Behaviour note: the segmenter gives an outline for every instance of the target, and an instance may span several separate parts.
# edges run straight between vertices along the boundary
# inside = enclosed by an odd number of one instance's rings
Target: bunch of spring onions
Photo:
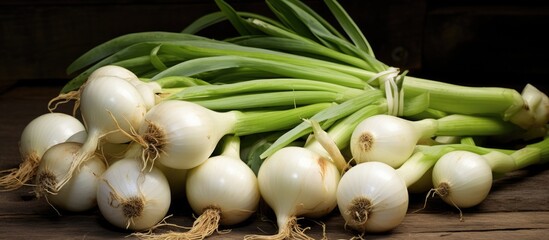
[[[239,12],[222,0],[215,0],[220,11],[203,16],[179,32],[143,32],[124,35],[96,46],[75,60],[67,69],[68,74],[77,74],[48,105],[53,112],[58,104],[74,101],[74,116],[52,113],[39,117],[28,125],[21,137],[23,164],[0,178],[0,185],[9,190],[32,184],[36,194],[60,211],[85,211],[97,206],[106,220],[120,228],[135,231],[137,237],[155,239],[183,238],[202,239],[219,230],[220,226],[236,226],[251,217],[261,202],[273,210],[278,231],[270,234],[250,233],[245,239],[311,239],[297,221],[302,217],[317,219],[338,209],[346,226],[357,233],[388,231],[398,226],[408,212],[408,191],[435,193],[452,206],[460,209],[478,205],[489,193],[494,174],[498,175],[549,161],[547,126],[549,119],[549,98],[529,83],[521,93],[513,89],[496,87],[470,87],[407,76],[407,72],[387,65],[377,59],[370,45],[358,27],[336,0],[324,0],[339,25],[333,25],[300,0],[266,0],[276,19],[249,12]],[[173,231],[155,234],[164,225],[171,205],[185,203],[185,199],[198,217],[189,231]],[[239,34],[230,39],[210,39],[197,34],[202,30],[221,21],[229,21]],[[495,138],[522,141],[524,147],[517,149],[496,147]],[[64,123],[53,128],[48,117]]]

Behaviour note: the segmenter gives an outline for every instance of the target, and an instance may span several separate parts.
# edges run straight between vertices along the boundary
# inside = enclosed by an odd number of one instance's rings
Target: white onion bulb
[[[116,227],[139,231],[148,229],[154,226],[162,220],[167,214],[171,201],[170,188],[167,180],[161,171],[154,167],[142,173],[143,168],[139,160],[130,158],[126,158],[117,161],[108,168],[103,175],[97,190],[97,199],[99,208],[101,213],[105,219]]]
[[[21,135],[19,146],[19,150],[22,160],[18,168],[9,170],[7,175],[0,177],[0,186],[4,187],[9,190],[14,190],[19,188],[28,182],[35,176],[35,172],[39,164],[43,154],[52,146],[66,141],[74,135],[85,130],[84,125],[77,119],[70,115],[62,113],[46,113],[35,118],[25,126]]]
[[[434,133],[434,129],[424,128],[434,124],[423,124],[433,122],[428,119],[414,122],[390,115],[375,115],[364,120],[356,127],[352,134],[350,142],[350,149],[354,160],[358,163],[373,161],[383,162],[395,168],[399,167],[403,163],[411,156],[418,141],[424,136],[429,136]]]
[[[143,155],[147,157],[145,162],[154,161],[158,161],[168,167],[179,169],[189,169],[198,166],[210,157],[221,138],[228,133],[232,132],[236,121],[236,116],[233,112],[219,113],[208,109],[194,103],[176,100],[170,100],[161,102],[149,110],[146,115],[144,123],[139,129],[139,134],[144,141]]]
[[[119,130],[130,132],[131,128],[137,129],[140,125],[146,112],[146,108],[142,98],[136,88],[128,82],[118,77],[106,76],[88,80],[81,90],[80,107],[82,117],[88,131],[88,139],[95,139],[104,135],[106,141],[113,143],[123,143],[132,140],[126,135]]]
[[[433,168],[432,179],[435,190],[442,198],[446,202],[451,205],[461,208],[465,208],[475,206],[484,200],[490,191],[492,183],[492,170],[485,159],[480,155],[471,152],[459,150],[450,152],[444,155],[438,160]]]
[[[131,83],[138,91],[142,97],[145,102],[146,108],[149,109],[156,104],[156,93],[161,92],[161,87],[158,83],[154,82],[144,82],[140,80],[134,73],[127,69],[119,66],[113,65],[105,65],[93,71],[88,78],[88,81],[96,78],[103,77],[117,77],[125,80]]]
[[[187,178],[186,187],[188,201],[194,212],[200,214],[210,207],[219,208],[221,215],[220,224],[225,225],[233,225],[242,222],[251,216],[256,210],[259,200],[260,195],[256,177],[252,170],[240,159],[224,155],[219,155],[211,158],[197,167],[189,170]]]
[[[269,236],[277,239],[303,237],[303,229],[300,229],[296,222],[296,217],[302,216],[314,218],[319,217],[331,212],[337,206],[336,197],[336,190],[340,177],[340,173],[333,163],[320,155],[306,148],[289,146],[279,150],[265,160],[261,166],[258,173],[258,181],[261,195],[265,201],[273,210],[276,216],[279,229],[278,234],[274,236]],[[267,236],[256,235],[246,236],[246,239],[261,239]]]
[[[83,144],[70,142],[65,142],[53,146],[44,153],[36,174],[36,183],[35,192],[39,197],[44,196],[53,207],[75,212],[86,211],[92,209],[97,205],[96,198],[97,187],[101,176],[107,167],[104,161],[96,155],[90,158],[82,164],[80,166],[63,188],[56,192],[55,186],[70,168],[76,154]]]
[[[249,218],[256,210],[259,203],[260,196],[256,177],[254,173],[240,158],[240,139],[235,136],[227,136],[224,141],[221,155],[215,156],[210,158],[200,165],[187,171],[187,177],[185,187],[187,199],[192,209],[198,216],[189,230],[184,232],[171,232],[154,235],[148,234],[138,234],[148,239],[203,239],[211,235],[218,230],[220,225],[232,225],[240,223]]]
[[[405,182],[404,182],[393,168],[384,163],[378,162],[367,162],[358,164],[354,166],[343,175],[339,183],[337,191],[337,199],[339,210],[346,222],[346,226],[361,232],[384,232],[393,229],[399,225],[405,217],[408,206],[408,194]]]

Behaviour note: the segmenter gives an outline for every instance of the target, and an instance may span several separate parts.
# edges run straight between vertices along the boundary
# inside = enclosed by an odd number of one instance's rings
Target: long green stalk
[[[345,86],[358,88],[362,88],[366,85],[361,79],[339,72],[328,69],[313,67],[301,66],[283,62],[254,58],[238,56],[226,55],[224,56],[206,57],[189,60],[173,66],[153,77],[152,80],[154,80],[169,76],[192,76],[199,73],[223,69],[241,67],[251,68],[274,73],[289,77],[308,79],[312,79],[320,81],[333,83]]]
[[[363,93],[363,91],[355,88],[346,87],[336,84],[328,83],[305,79],[289,78],[278,78],[276,79],[262,79],[237,82],[230,84],[200,85],[186,88],[170,96],[169,99],[179,99],[183,100],[188,99],[198,99],[202,98],[226,96],[248,93],[258,93],[278,91],[319,91],[357,95]]]
[[[341,103],[357,95],[351,95],[346,94],[322,91],[280,91],[278,92],[272,92],[249,94],[242,94],[230,96],[222,96],[218,98],[206,99],[184,99],[185,100],[193,102],[207,108],[214,110],[249,109],[260,108],[267,108],[301,106],[319,103]],[[174,98],[177,100],[184,100],[176,98]]]
[[[289,129],[301,122],[303,118],[308,118],[332,106],[330,103],[318,103],[286,110],[270,111],[244,111],[239,115],[237,124],[234,131],[236,136],[241,136],[259,133],[276,131]]]
[[[308,57],[260,48],[242,46],[225,42],[203,41],[195,41],[191,40],[187,41],[164,43],[165,47],[174,46],[169,48],[170,53],[177,51],[176,55],[184,54],[184,58],[194,58],[216,56],[240,56],[274,61],[284,63],[310,67],[315,68],[323,68],[353,76],[364,81],[369,79],[375,76],[375,72],[347,65],[309,57]]]
[[[406,76],[403,85],[405,95],[416,95],[428,92],[431,100],[430,107],[432,108],[452,113],[469,114],[488,114],[501,115],[503,119],[507,120],[524,106],[524,102],[520,94],[515,89],[492,87],[469,87],[417,78]]]

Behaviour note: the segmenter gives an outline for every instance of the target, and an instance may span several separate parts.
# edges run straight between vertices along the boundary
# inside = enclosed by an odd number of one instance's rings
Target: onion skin
[[[399,176],[394,169],[386,164],[379,162],[367,162],[358,164],[346,172],[339,183],[337,191],[337,199],[339,210],[346,222],[347,226],[362,233],[367,232],[385,232],[395,228],[401,223],[406,214],[408,206],[408,194],[405,182]]]
[[[285,147],[276,152],[264,161],[259,170],[258,175],[258,179],[261,195],[269,206],[273,209],[277,217],[277,223],[281,232],[285,229],[292,217],[301,216],[314,218],[323,216],[329,213],[337,206],[336,197],[336,190],[340,175],[338,170],[333,163],[317,154],[307,149],[299,147]]]
[[[260,195],[256,177],[253,172],[242,160],[227,156],[221,155],[210,158],[199,166],[188,171],[186,184],[187,196],[190,205],[195,213],[201,214],[211,206],[216,207],[220,209],[221,216],[220,225],[233,225],[242,222],[250,217],[256,210],[259,203]]]
[[[481,156],[472,152],[462,151],[452,151],[442,156],[437,162],[433,168],[433,174],[432,179],[435,190],[442,198],[446,203],[459,208],[465,208],[472,207],[481,203],[486,198],[490,191],[492,183],[492,170],[485,159]]]
[[[190,169],[199,165],[208,159],[223,136],[233,131],[236,120],[235,116],[231,112],[223,113],[219,113],[208,109],[194,103],[176,100],[168,100],[160,103],[147,112],[144,122],[139,129],[139,136],[144,139],[147,147],[143,149],[144,155],[148,155],[147,160],[159,161],[163,165],[176,169]]]
[[[420,136],[412,123],[406,120],[396,117],[388,115],[375,115],[364,120],[356,127],[351,136],[350,145],[350,149],[354,160],[358,163],[373,161],[383,162],[395,168],[399,167],[404,162],[408,159],[413,152],[415,146],[420,138]]]
[[[89,210],[97,206],[96,193],[100,180],[100,177],[107,168],[106,163],[96,154],[80,165],[80,166],[63,188],[56,192],[52,192],[56,182],[63,177],[70,167],[73,160],[82,145],[81,143],[65,142],[53,146],[45,152],[36,174],[36,189],[37,195],[46,197],[48,202],[57,209],[61,209],[74,212],[80,212]]]
[[[89,133],[88,138],[97,138],[105,134],[105,140],[112,143],[124,143],[131,140],[127,135],[117,130],[122,130],[127,132],[131,132],[131,128],[136,129],[141,125],[147,110],[144,102],[138,90],[129,82],[120,78],[111,76],[101,76],[87,82],[82,86],[81,95],[80,108],[84,122]]]
[[[147,168],[143,173],[140,159],[125,158],[117,161],[108,168],[102,176],[102,180],[97,189],[97,198],[99,209],[104,218],[113,225],[120,228],[139,231],[148,229],[154,226],[166,216],[171,202],[171,195],[169,185],[167,180],[163,173],[155,167],[151,168]]]

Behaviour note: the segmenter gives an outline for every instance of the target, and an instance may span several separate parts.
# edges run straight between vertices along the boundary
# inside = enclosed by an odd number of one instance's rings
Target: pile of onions
[[[398,227],[406,216],[409,191],[434,192],[453,207],[466,208],[481,204],[490,191],[493,177],[534,164],[546,163],[549,159],[548,123],[549,119],[549,97],[528,83],[521,94],[514,89],[467,87],[407,76],[407,72],[387,65],[376,59],[368,42],[344,9],[334,0],[324,1],[350,40],[309,7],[297,0],[268,1],[278,20],[251,13],[238,12],[222,0],[215,0],[222,12],[200,18],[182,33],[152,32],[128,34],[99,45],[75,60],[67,70],[70,74],[82,71],[63,88],[63,93],[49,102],[74,100],[82,116],[76,117],[58,113],[45,114],[31,121],[23,131],[20,152],[23,160],[19,168],[3,171],[0,183],[6,190],[14,190],[26,185],[32,185],[37,196],[42,197],[55,209],[74,212],[87,211],[97,206],[104,219],[120,229],[133,231],[137,237],[159,239],[203,239],[218,231],[220,226],[237,226],[257,212],[259,203],[264,202],[274,213],[278,230],[273,235],[249,233],[244,239],[312,239],[298,223],[299,218],[317,219],[339,210],[347,228],[362,236],[365,232],[386,232]],[[169,210],[187,202],[197,217],[188,231],[151,234],[165,223]],[[190,34],[218,22],[225,17],[236,27],[239,36],[222,41]],[[489,148],[476,141],[477,137],[537,141],[518,149],[501,149]],[[256,154],[242,154],[243,145],[249,141],[261,142]],[[272,142],[269,136],[281,136]]]

